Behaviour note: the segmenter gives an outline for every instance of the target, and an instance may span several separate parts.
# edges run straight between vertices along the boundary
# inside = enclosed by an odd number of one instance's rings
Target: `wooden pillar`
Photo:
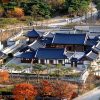
[[[62,62],[63,66],[65,63],[65,61],[63,59]]]
[[[56,64],[56,60],[52,61],[55,63],[53,64]]]
[[[56,61],[56,66],[57,64],[57,59]]]
[[[58,60],[57,59],[57,64],[59,64]]]
[[[44,60],[44,64],[48,63],[47,62],[47,60]]]
[[[47,64],[49,64],[49,60],[47,60]]]
[[[38,61],[39,65],[41,62],[39,58]]]

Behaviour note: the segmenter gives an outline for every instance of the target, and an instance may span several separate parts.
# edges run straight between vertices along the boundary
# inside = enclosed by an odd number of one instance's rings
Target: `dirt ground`
[[[15,29],[8,31],[8,30],[4,32],[0,32],[0,40],[4,45],[5,47],[6,45],[6,40],[16,34],[20,31],[19,29],[15,30],[17,29]]]

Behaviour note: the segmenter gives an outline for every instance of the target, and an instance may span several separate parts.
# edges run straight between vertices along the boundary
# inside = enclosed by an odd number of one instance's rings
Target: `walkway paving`
[[[87,93],[82,95],[82,96],[77,97],[79,98],[72,99],[75,100],[100,100],[100,88],[97,88]]]

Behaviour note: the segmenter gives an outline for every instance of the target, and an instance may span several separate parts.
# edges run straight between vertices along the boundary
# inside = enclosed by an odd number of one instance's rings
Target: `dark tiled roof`
[[[52,43],[57,44],[84,44],[86,36],[86,34],[64,34],[56,33],[53,39]]]
[[[97,40],[93,39],[88,39],[86,43],[86,45],[92,46],[97,44]]]
[[[30,59],[34,58],[36,52],[34,51],[30,52],[26,52],[16,56],[18,57],[16,58],[21,58]]]
[[[60,49],[52,48],[41,48],[37,50],[35,57],[39,59],[62,59],[67,58],[64,54],[64,49]]]
[[[69,58],[73,56],[74,52],[66,52],[66,54],[65,55]]]
[[[99,50],[100,48],[100,40],[96,46]]]
[[[100,49],[99,49],[95,46],[92,47],[93,51],[94,51],[98,53],[100,52]]]
[[[94,38],[98,39],[100,37],[100,33],[92,33],[94,34],[88,33],[89,38]]]
[[[5,54],[4,53],[0,51],[0,58],[4,57],[5,56],[7,55]]]
[[[24,52],[28,50],[31,50],[32,52],[32,48],[28,46],[24,46],[26,47],[22,47],[19,52]]]
[[[53,38],[54,34],[55,33],[50,32],[43,35],[43,36],[47,38]]]
[[[54,38],[46,38],[39,41],[46,44],[52,44],[52,39]]]
[[[73,57],[70,59],[70,60],[74,62],[78,61],[78,59]]]
[[[4,55],[4,53],[0,51],[0,57]]]
[[[28,37],[32,37],[32,38],[41,36],[37,33],[37,30],[36,32],[33,28],[33,30],[28,32],[26,35]]]
[[[85,56],[91,60],[96,60],[98,58],[98,54],[92,51],[91,51]]]

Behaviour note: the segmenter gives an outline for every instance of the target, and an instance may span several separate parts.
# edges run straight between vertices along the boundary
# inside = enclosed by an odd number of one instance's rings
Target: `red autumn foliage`
[[[6,71],[0,71],[0,83],[5,82],[9,80],[9,73]]]
[[[11,1],[10,0],[2,0],[3,3],[7,3]]]
[[[40,85],[39,90],[39,95],[44,96],[51,96],[54,90],[53,91],[53,86],[52,85],[49,81],[45,80],[43,80]]]
[[[56,81],[58,82],[55,82],[53,86],[55,91],[54,92],[55,97],[57,97],[61,99],[66,98],[68,99],[66,100],[71,100],[72,96],[73,92],[74,93],[73,89],[74,90],[73,86],[71,84],[64,82],[60,81]]]
[[[16,85],[13,91],[14,97],[15,100],[25,100],[25,99],[29,100],[33,100],[33,98],[37,95],[37,91],[36,87],[30,84],[25,83],[21,83],[21,84]]]
[[[44,97],[47,96],[52,96],[56,97],[60,99],[67,98],[67,100],[72,100],[72,98],[77,97],[77,94],[74,90],[75,86],[66,82],[62,81],[56,81],[52,83],[46,80],[43,80],[40,85],[39,90],[38,88],[39,95]]]
[[[33,100],[37,95],[43,98],[48,97],[56,97],[60,99],[64,99],[71,100],[76,97],[77,97],[77,93],[74,91],[75,85],[73,85],[63,81],[56,81],[52,83],[46,80],[43,80],[38,86],[38,88],[37,88],[34,86],[30,84],[24,83],[23,83],[16,85],[13,91],[14,96],[15,100],[25,100],[25,99],[29,100]]]
[[[78,96],[79,95],[75,92],[74,91],[71,95],[70,100],[71,100]]]

